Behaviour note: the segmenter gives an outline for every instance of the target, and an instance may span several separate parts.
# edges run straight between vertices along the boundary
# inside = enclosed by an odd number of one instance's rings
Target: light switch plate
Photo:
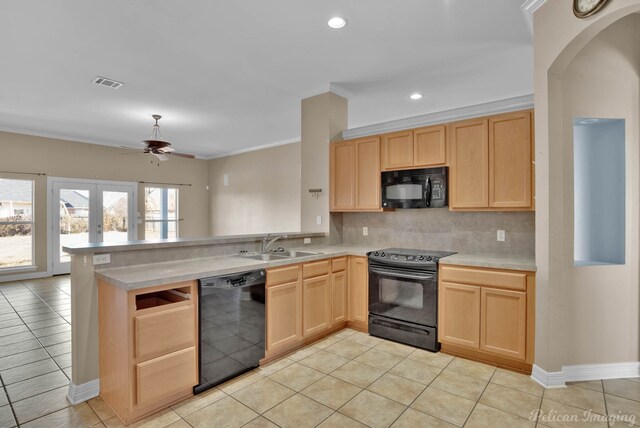
[[[322,224],[322,216],[317,216],[316,220],[317,224],[318,225]]]
[[[111,262],[110,259],[110,254],[99,254],[93,256],[93,264],[95,265],[108,264]]]
[[[506,241],[505,240],[505,230],[497,230],[497,241],[502,242]]]
[[[224,174],[223,177],[223,184],[224,186],[228,186],[229,184],[229,178],[228,174]]]
[[[368,236],[368,227],[364,226],[363,225],[362,232],[363,236]]]
[[[310,244],[311,242],[311,238],[304,238],[304,244]]]

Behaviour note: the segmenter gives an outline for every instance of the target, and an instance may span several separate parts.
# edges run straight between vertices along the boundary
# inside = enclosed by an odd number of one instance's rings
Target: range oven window
[[[424,289],[423,284],[417,282],[390,278],[381,277],[379,281],[379,298],[380,302],[396,306],[419,310],[423,309],[424,303]]]
[[[385,189],[385,193],[386,199],[395,200],[418,200],[422,199],[423,187],[421,184],[407,183],[409,184],[402,184],[388,185]]]

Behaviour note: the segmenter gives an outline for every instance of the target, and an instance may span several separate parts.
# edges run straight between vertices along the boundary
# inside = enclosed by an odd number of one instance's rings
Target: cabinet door
[[[356,193],[355,184],[355,172],[356,164],[355,141],[346,141],[344,142],[332,143],[330,147],[330,206],[331,210],[347,210],[355,208],[355,197]]]
[[[439,289],[439,321],[438,325],[440,336],[440,342],[466,346],[472,348],[479,348],[480,344],[480,303],[481,297],[480,287],[471,285],[465,285],[445,282],[441,282]]]
[[[531,207],[532,201],[531,126],[531,112],[520,112],[498,116],[489,119],[489,153],[490,207]]]
[[[331,286],[332,308],[332,324],[335,324],[347,321],[348,313],[348,294],[347,296],[348,288],[348,280],[346,270],[331,274]]]
[[[455,123],[451,125],[451,149],[450,192],[451,208],[485,208],[489,206],[488,183],[489,179],[488,142],[488,119],[480,119]]]
[[[301,285],[299,281],[279,285],[266,287],[266,348],[267,352],[272,352],[277,349],[292,346],[302,339],[301,313],[302,307]]]
[[[380,159],[380,141],[378,137],[362,139],[356,140],[356,199],[355,208],[359,210],[375,210],[381,208],[381,198],[380,194],[381,188]]]
[[[331,292],[330,275],[324,275],[322,276],[303,280],[303,337],[305,337],[321,332],[330,328],[331,324]]]
[[[524,360],[526,356],[526,292],[493,289],[483,287],[481,294],[481,339],[480,348],[484,351]]]
[[[388,170],[400,169],[414,166],[414,161],[413,135],[412,131],[404,131],[382,136],[382,170]]]
[[[433,126],[431,127],[414,130],[414,154],[413,158],[415,167],[425,167],[446,164],[446,126]]]
[[[349,320],[359,322],[365,325],[368,323],[368,265],[366,257],[351,257],[349,271],[350,278],[349,285]]]

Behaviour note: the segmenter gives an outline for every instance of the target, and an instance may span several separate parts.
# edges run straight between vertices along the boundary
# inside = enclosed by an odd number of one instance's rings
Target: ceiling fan
[[[155,121],[155,124],[152,131],[151,138],[142,142],[146,146],[141,153],[150,153],[157,157],[158,160],[165,161],[169,159],[168,155],[192,159],[196,157],[194,155],[175,152],[170,143],[166,141],[164,141],[160,132],[158,121],[160,120],[162,116],[157,114],[151,115]],[[124,148],[131,148],[129,147],[121,146]]]

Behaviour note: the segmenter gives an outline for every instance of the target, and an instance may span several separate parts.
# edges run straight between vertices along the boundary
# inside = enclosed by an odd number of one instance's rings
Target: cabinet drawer
[[[303,278],[305,279],[323,275],[329,274],[329,267],[330,261],[326,260],[324,261],[309,263],[303,265]]]
[[[441,266],[441,277],[442,281],[457,283],[481,285],[518,290],[526,290],[526,273],[522,273],[510,271],[486,270],[475,269],[451,266]]]
[[[299,264],[294,266],[288,266],[283,268],[269,269],[267,272],[267,286],[279,285],[280,284],[295,282],[298,280],[299,270]]]
[[[192,347],[141,363],[136,365],[137,405],[142,406],[154,403],[164,398],[169,397],[182,391],[188,391],[190,388],[198,383],[197,372],[196,347]]]
[[[342,258],[333,259],[332,262],[332,272],[338,272],[346,270],[347,265],[347,261],[346,257]]]
[[[139,360],[158,355],[164,354],[195,345],[196,340],[195,333],[195,308],[192,304],[171,309],[137,316],[134,319],[135,345],[135,355]]]

